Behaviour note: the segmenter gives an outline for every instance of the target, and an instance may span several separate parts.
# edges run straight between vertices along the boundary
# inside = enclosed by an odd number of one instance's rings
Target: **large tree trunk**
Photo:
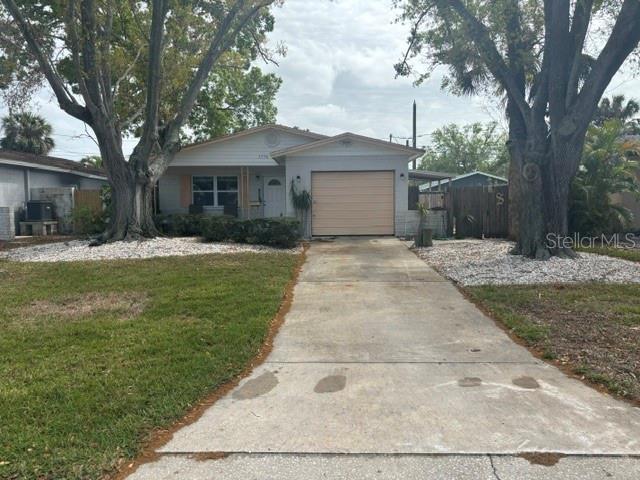
[[[107,230],[92,243],[97,244],[122,240],[139,240],[147,238],[152,238],[158,235],[153,218],[153,187],[156,181],[147,174],[142,174],[135,171],[131,162],[121,161],[104,162],[110,166],[111,208],[111,214]]]
[[[153,220],[153,205],[152,198],[153,184],[147,181],[142,181],[136,177],[126,182],[111,182],[112,194],[112,214],[108,228],[103,236],[102,241],[135,240],[156,237],[158,233]]]
[[[527,134],[526,126],[517,107],[510,98],[507,105],[507,115],[509,119],[509,136],[507,144],[510,158],[508,175],[509,229],[509,238],[516,241],[519,237],[521,193],[522,169],[525,162],[525,150]]]
[[[522,159],[522,165],[518,172],[519,179],[518,198],[518,235],[515,253],[532,258],[545,259],[549,258],[550,253],[546,245],[546,225],[545,216],[546,208],[542,174],[542,170],[545,166],[545,154],[530,152],[524,152]]]
[[[562,139],[551,144],[540,139],[536,140],[528,139],[528,145],[549,145],[546,151],[526,151],[523,158],[524,162],[519,175],[518,215],[519,231],[515,252],[531,258],[544,259],[554,256],[569,258],[576,258],[569,236],[568,225],[568,208],[571,183],[577,170],[582,149],[584,135],[577,138]]]

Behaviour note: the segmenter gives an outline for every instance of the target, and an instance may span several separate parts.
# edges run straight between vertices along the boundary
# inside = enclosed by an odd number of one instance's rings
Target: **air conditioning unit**
[[[27,206],[26,213],[27,221],[48,221],[53,220],[54,216],[54,206],[52,202],[42,201],[28,201]]]

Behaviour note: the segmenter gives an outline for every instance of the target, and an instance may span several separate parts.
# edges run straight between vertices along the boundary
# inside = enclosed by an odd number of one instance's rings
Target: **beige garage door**
[[[368,171],[364,172],[312,172],[312,236],[341,235],[394,235],[394,173],[390,171]]]

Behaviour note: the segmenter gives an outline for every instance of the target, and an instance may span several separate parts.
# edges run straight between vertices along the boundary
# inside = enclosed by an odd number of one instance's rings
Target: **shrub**
[[[201,236],[203,233],[203,222],[208,218],[203,215],[191,214],[171,214],[169,215],[162,215],[156,216],[155,221],[156,226],[161,233],[168,236]]]
[[[229,225],[234,219],[229,217],[217,216],[215,217],[210,217],[202,219],[201,223],[202,227],[202,235],[205,241],[214,242],[221,242],[229,239]]]
[[[239,220],[232,217],[209,217],[204,221],[203,236],[205,241],[216,242],[229,240],[234,242],[264,245],[282,248],[293,248],[300,238],[300,223],[294,219],[263,219]]]
[[[106,217],[104,211],[96,211],[86,206],[76,206],[71,213],[74,233],[82,235],[92,235],[102,233],[106,227]]]

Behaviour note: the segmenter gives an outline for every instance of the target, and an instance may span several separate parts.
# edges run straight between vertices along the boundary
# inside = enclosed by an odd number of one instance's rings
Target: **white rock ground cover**
[[[625,260],[587,253],[579,253],[579,259],[567,259],[553,258],[547,261],[539,261],[508,254],[514,244],[508,241],[488,240],[457,240],[435,241],[433,247],[413,249],[422,259],[449,279],[466,286],[483,285],[546,284],[588,282],[627,283],[640,283],[640,264]]]
[[[203,243],[197,238],[159,238],[142,241],[120,242],[110,243],[94,247],[89,247],[89,241],[77,240],[38,245],[13,249],[5,252],[0,252],[0,258],[23,262],[58,262],[126,259],[137,259],[157,257],[248,252],[256,252],[260,253],[279,252],[294,253],[298,252],[300,248],[288,249],[278,249],[264,246],[228,243]]]

